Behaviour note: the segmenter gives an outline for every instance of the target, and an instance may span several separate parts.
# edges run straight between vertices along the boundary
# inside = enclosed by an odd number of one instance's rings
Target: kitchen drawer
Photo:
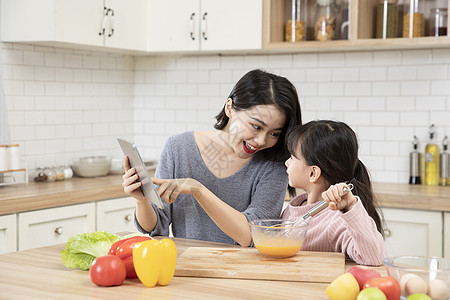
[[[17,249],[17,214],[6,215],[0,216],[0,254],[16,251]]]
[[[436,256],[442,257],[443,253],[443,212],[437,212],[426,211],[406,209],[382,208],[385,220],[385,240],[387,256],[405,255]]]
[[[95,203],[88,203],[86,204],[81,204],[41,210],[21,213],[18,214],[18,246],[19,250],[23,250],[33,248],[46,246],[61,243],[66,243],[69,238],[75,235],[82,233],[95,231]]]
[[[135,198],[129,197],[124,197],[122,198],[100,201],[96,202],[97,208],[97,230],[102,230],[107,231],[113,233],[117,233],[127,231],[133,232],[137,231],[134,225],[134,214],[136,202]]]

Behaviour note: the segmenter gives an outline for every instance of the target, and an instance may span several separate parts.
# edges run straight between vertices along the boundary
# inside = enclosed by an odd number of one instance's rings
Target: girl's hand
[[[344,212],[349,211],[358,200],[352,193],[350,190],[346,195],[342,196],[344,187],[348,184],[344,183],[340,183],[335,185],[331,185],[328,190],[322,193],[322,198],[328,203],[331,210],[340,210]]]
[[[160,179],[151,177],[154,184],[159,185],[158,192],[159,196],[166,202],[169,204],[174,203],[179,194],[184,193],[190,194],[197,198],[201,196],[203,185],[196,180],[191,178],[171,179]]]
[[[140,188],[141,187],[141,183],[142,182],[138,181],[138,176],[135,169],[130,167],[129,160],[127,156],[126,158],[125,156],[123,165],[125,172],[126,173],[122,176],[123,180],[122,185],[125,193],[139,201],[142,201],[146,200],[146,199],[142,192]]]

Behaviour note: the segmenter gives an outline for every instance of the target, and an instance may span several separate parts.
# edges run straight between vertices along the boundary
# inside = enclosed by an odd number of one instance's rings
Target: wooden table
[[[136,299],[263,299],[328,299],[324,292],[328,284],[320,283],[313,283],[278,281],[183,277],[174,277],[169,286],[158,286],[151,288],[146,287],[137,279],[127,279],[121,286],[113,287],[98,287],[90,281],[89,272],[66,268],[62,263],[60,253],[65,244],[21,251],[0,255],[0,299],[125,299],[129,300]],[[179,256],[188,247],[240,247],[232,245],[210,242],[173,238],[176,244]],[[355,263],[346,262],[346,269]],[[379,266],[378,271],[383,272],[384,268]]]

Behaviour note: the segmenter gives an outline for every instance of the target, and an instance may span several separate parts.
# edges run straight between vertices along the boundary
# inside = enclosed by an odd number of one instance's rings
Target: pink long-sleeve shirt
[[[344,213],[326,208],[313,217],[308,220],[310,224],[301,250],[308,251],[333,252],[340,252],[345,254],[358,264],[367,265],[381,265],[385,256],[385,246],[383,237],[377,230],[375,222],[368,214],[362,204],[360,198],[356,203],[349,211]],[[292,199],[282,214],[282,219],[298,219],[308,212],[315,204],[301,206],[302,203],[307,200],[308,194],[302,194]]]

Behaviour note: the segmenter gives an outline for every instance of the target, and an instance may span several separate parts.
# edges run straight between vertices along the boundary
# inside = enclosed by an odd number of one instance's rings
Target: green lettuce
[[[92,261],[97,257],[107,255],[112,244],[121,238],[117,235],[103,231],[95,231],[97,232],[79,234],[69,238],[64,249],[60,252],[63,264],[69,268],[79,268],[82,270],[89,270]]]

